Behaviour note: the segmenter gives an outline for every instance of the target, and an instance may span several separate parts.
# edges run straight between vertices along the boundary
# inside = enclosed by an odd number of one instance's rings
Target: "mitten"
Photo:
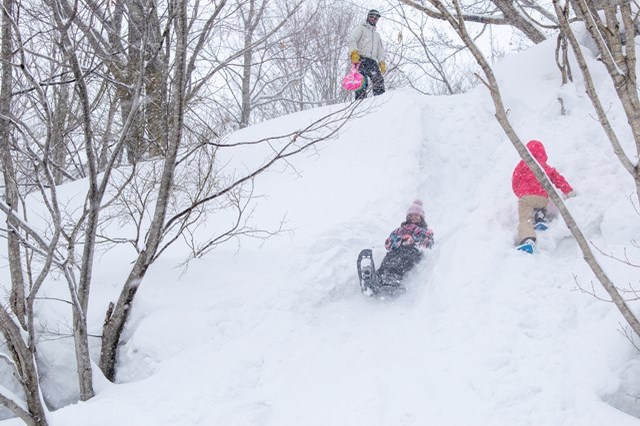
[[[423,242],[424,247],[429,248],[431,248],[434,244],[434,233],[432,230],[428,229],[427,228],[426,235],[426,236]]]
[[[414,240],[412,236],[410,235],[403,235],[402,238],[402,245],[410,245],[408,246],[414,245]]]
[[[392,242],[390,238],[387,238],[385,241],[385,248],[388,252],[392,247]]]
[[[353,50],[350,54],[351,60],[352,63],[356,64],[360,62],[360,55],[358,51],[357,50]]]
[[[384,74],[386,73],[387,67],[385,61],[381,60],[383,61],[379,61],[379,65],[381,73]]]

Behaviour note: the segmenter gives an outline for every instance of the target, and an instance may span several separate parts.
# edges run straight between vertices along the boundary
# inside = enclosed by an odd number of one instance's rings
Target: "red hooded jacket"
[[[512,187],[515,194],[518,198],[529,195],[535,195],[548,197],[548,195],[533,173],[525,163],[524,161],[520,161],[513,172],[512,179]],[[527,143],[527,147],[532,155],[542,167],[546,174],[554,185],[566,195],[573,190],[564,177],[555,169],[546,164],[548,158],[542,142],[536,140],[532,140]]]

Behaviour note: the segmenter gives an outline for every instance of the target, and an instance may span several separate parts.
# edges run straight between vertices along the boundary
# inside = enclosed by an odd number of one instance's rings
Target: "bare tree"
[[[127,159],[131,163],[138,161],[144,154],[161,155],[166,142],[161,139],[167,117],[165,107],[166,96],[165,87],[167,59],[162,47],[167,45],[167,30],[163,30],[156,2],[133,0],[116,0],[112,2],[104,2],[88,1],[84,3],[71,3],[67,0],[57,0],[61,15],[69,18],[81,33],[83,33],[89,46],[104,64],[115,83],[115,93],[118,99],[122,121],[131,120],[127,135],[126,146]],[[136,85],[141,69],[143,70],[143,91],[147,101],[141,105],[137,100]]]
[[[240,122],[240,128],[246,127],[249,123],[252,108],[251,101],[252,72],[253,64],[253,55],[254,49],[253,45],[255,31],[262,20],[268,1],[262,0],[258,6],[255,0],[248,0],[247,4],[247,8],[240,7],[240,14],[242,25],[244,29],[244,52],[242,60],[241,95]]]
[[[231,61],[222,71],[226,77],[224,81],[227,90],[233,97],[227,107],[238,111],[237,126],[243,128],[250,124],[254,116],[271,118],[275,115],[263,114],[272,107],[280,103],[284,96],[284,88],[298,80],[299,69],[295,68],[293,72],[283,73],[273,71],[279,69],[279,62],[283,60],[282,55],[275,56],[271,54],[273,46],[283,45],[291,36],[287,24],[295,18],[306,0],[280,3],[275,0],[237,0],[238,37],[240,41],[238,48],[241,54],[237,61]],[[295,28],[294,32],[306,30],[308,23],[302,28]]]
[[[16,202],[5,197],[0,206],[6,217],[6,229],[0,228],[0,234],[8,240],[15,235],[17,267],[10,272],[14,282],[23,277],[24,294],[12,296],[11,307],[1,306],[0,327],[7,348],[0,361],[11,365],[25,396],[14,394],[0,386],[0,402],[29,424],[46,424],[46,409],[38,371],[37,344],[43,329],[38,329],[35,305],[41,288],[62,278],[67,285],[74,347],[81,401],[95,395],[89,337],[90,298],[96,253],[103,243],[119,242],[106,232],[114,221],[123,219],[116,209],[131,209],[127,214],[136,222],[135,235],[122,238],[137,249],[137,255],[117,301],[108,309],[101,338],[100,369],[110,379],[115,380],[118,345],[138,289],[151,265],[173,242],[186,238],[195,258],[233,237],[248,235],[264,238],[271,233],[249,225],[252,182],[263,171],[333,136],[352,116],[359,104],[347,104],[301,130],[256,141],[225,144],[224,135],[230,128],[216,107],[227,95],[211,83],[249,48],[267,52],[284,38],[276,34],[296,10],[286,10],[273,21],[257,23],[258,35],[248,47],[223,44],[237,10],[225,0],[203,4],[171,0],[159,11],[157,3],[120,0],[106,2],[55,0],[27,8],[20,14],[38,25],[18,25],[8,13],[3,24],[3,61],[12,67],[3,66],[0,109],[7,131],[2,137],[3,172],[15,178]],[[244,174],[226,173],[218,160],[219,152],[250,147],[264,147],[265,159]],[[194,237],[200,223],[219,208],[235,213],[235,221],[207,238]],[[58,196],[58,183],[85,176],[87,188],[80,205],[69,205]],[[35,210],[44,221],[35,225],[27,217]],[[272,93],[268,94],[272,103],[281,101]],[[125,160],[132,166],[116,169]],[[11,0],[5,0],[5,10],[10,10]],[[151,222],[142,219],[152,211]],[[158,154],[163,160],[148,161]],[[130,204],[129,196],[140,197]]]
[[[24,395],[24,404],[15,397],[10,396],[0,387],[0,404],[5,406],[28,425],[47,426],[47,413],[41,391],[35,356],[35,342],[30,339],[28,343],[23,340],[21,326],[15,322],[4,306],[0,306],[0,329],[10,351],[10,357],[0,353],[0,357],[4,358],[12,367],[22,386]]]
[[[546,36],[540,28],[540,24],[529,14],[525,13],[525,9],[533,10],[540,13],[543,18],[552,18],[550,14],[530,1],[526,1],[521,4],[515,1],[505,0],[492,0],[488,2],[473,3],[469,6],[457,4],[460,14],[456,18],[468,22],[492,25],[506,25],[515,27],[536,44],[546,40]],[[447,15],[437,8],[431,8],[426,5],[431,4],[428,0],[419,3],[411,0],[398,0],[402,3],[419,10],[428,16],[432,18],[444,21],[448,21],[448,15],[459,13],[449,7],[446,8]],[[462,7],[466,7],[465,11]]]
[[[564,221],[577,242],[582,252],[584,259],[615,305],[636,335],[640,336],[640,323],[616,287],[597,260],[585,236],[544,172],[540,166],[523,144],[508,120],[507,113],[504,107],[498,84],[491,67],[480,50],[474,42],[467,31],[462,11],[457,0],[453,0],[454,12],[449,11],[446,5],[439,0],[427,0],[430,4],[446,17],[447,21],[470,50],[487,79],[485,83],[490,91],[496,112],[496,118],[514,147],[549,195],[550,199],[557,207]],[[417,8],[424,11],[424,7]]]
[[[237,219],[240,223],[243,219],[246,205],[240,192],[246,184],[250,184],[258,175],[278,163],[307,150],[317,144],[333,137],[356,112],[360,103],[351,103],[313,122],[305,128],[284,135],[266,138],[262,140],[233,143],[207,143],[217,149],[232,149],[243,146],[268,146],[271,154],[241,177],[234,174],[230,180],[222,179],[220,173],[214,173],[211,168],[204,168],[205,182],[212,178],[222,182],[221,184],[200,186],[196,191],[188,191],[197,194],[186,203],[181,205],[170,214],[169,202],[175,195],[175,180],[178,151],[183,144],[182,135],[178,132],[170,139],[175,146],[170,152],[174,161],[164,160],[158,186],[153,188],[155,203],[155,208],[152,220],[145,232],[144,242],[117,301],[110,305],[106,315],[102,339],[100,366],[107,378],[114,381],[116,372],[117,350],[123,330],[131,311],[135,297],[150,265],[179,237],[190,233],[198,220],[205,215],[207,206],[226,197],[230,200],[232,206],[238,210]],[[230,236],[246,233],[246,229],[236,224],[226,231],[213,236],[194,250],[194,256],[199,256]],[[174,115],[179,113],[174,106]],[[247,231],[256,234],[255,230]],[[204,190],[205,187],[214,191]]]
[[[33,326],[33,303],[37,288],[32,290],[28,298],[25,292],[25,282],[23,272],[20,239],[18,232],[19,217],[7,215],[7,232],[8,256],[11,280],[10,310],[0,304],[0,330],[5,340],[9,355],[0,353],[0,357],[9,364],[22,387],[24,398],[24,403],[0,390],[0,403],[8,408],[28,425],[47,425],[46,408],[42,396],[36,364],[36,353],[35,332]],[[2,18],[1,55],[3,64],[2,68],[0,94],[0,152],[5,186],[3,203],[9,210],[18,211],[18,183],[12,156],[11,130],[12,126],[11,120],[13,43],[13,21],[16,5],[13,0],[2,0]]]
[[[2,41],[1,52],[3,64],[2,69],[0,93],[0,155],[2,159],[2,165],[4,185],[4,200],[11,208],[18,210],[19,201],[18,184],[15,168],[11,155],[12,148],[11,137],[11,121],[12,81],[12,67],[13,45],[12,16],[15,8],[14,1],[3,1],[2,20]],[[15,233],[9,232],[7,239],[8,245],[8,258],[12,283],[11,288],[11,309],[21,323],[25,326],[25,308],[24,304],[25,294],[24,290],[25,286],[22,265],[19,238]],[[7,229],[15,228],[14,219],[7,218]]]
[[[100,358],[100,366],[102,370],[109,379],[113,380],[115,375],[115,351],[137,290],[160,245],[163,227],[165,220],[171,187],[175,171],[175,165],[182,137],[185,108],[185,102],[187,67],[187,49],[188,39],[187,12],[185,2],[177,1],[174,5],[175,38],[176,42],[175,53],[176,57],[174,79],[172,93],[172,122],[168,137],[168,142],[158,194],[152,222],[147,233],[145,249],[141,251],[125,283],[117,304],[110,309],[105,320],[102,338],[102,346]]]
[[[351,115],[357,105],[349,105],[340,111],[335,112],[293,135],[267,139],[250,143],[270,146],[270,155],[259,165],[242,177],[237,177],[217,185],[217,190],[212,193],[203,188],[215,188],[209,185],[208,179],[220,179],[215,173],[193,191],[197,195],[186,203],[175,202],[179,208],[173,212],[170,207],[176,196],[176,181],[177,167],[185,159],[179,157],[180,149],[186,149],[187,155],[197,152],[199,146],[186,144],[186,123],[190,121],[186,112],[199,109],[189,104],[203,86],[202,82],[211,78],[224,67],[216,67],[198,79],[195,85],[192,81],[196,68],[190,65],[203,53],[204,44],[199,43],[191,50],[188,43],[191,28],[187,23],[187,5],[177,0],[173,5],[175,44],[172,48],[174,57],[170,96],[171,119],[167,137],[168,144],[157,184],[153,189],[154,212],[150,222],[141,233],[145,236],[139,247],[138,254],[116,302],[110,305],[105,317],[100,356],[100,368],[109,380],[114,380],[116,373],[117,349],[137,292],[149,268],[170,244],[190,229],[202,215],[207,205],[230,194],[279,161],[286,159],[335,134]],[[281,21],[252,43],[251,46],[262,44],[282,26],[285,21]],[[200,255],[222,239],[219,235],[206,242],[196,250],[195,255]],[[244,45],[241,49],[228,56],[223,63],[227,64],[244,55],[248,46]],[[196,133],[195,140],[202,141],[201,147],[213,146]],[[237,145],[217,144],[216,149],[230,149]],[[287,11],[287,16],[293,15],[298,5]],[[215,12],[216,16],[225,3],[220,3]],[[240,207],[238,218],[242,217],[244,210]],[[197,127],[190,123],[189,133]],[[234,207],[242,206],[242,202],[235,202]]]
[[[568,5],[561,6],[559,0],[554,0],[553,3],[560,22],[563,34],[568,40],[577,61],[585,83],[587,93],[594,107],[601,125],[611,144],[613,151],[623,167],[633,179],[636,187],[636,196],[640,202],[640,168],[637,159],[640,154],[640,102],[637,91],[636,54],[634,41],[636,28],[630,3],[605,3],[601,6],[604,10],[605,22],[601,19],[600,14],[591,12],[597,8],[593,3],[588,3],[584,0],[576,0],[572,3],[577,7],[588,31],[598,50],[600,59],[607,70],[627,118],[628,125],[635,143],[636,152],[634,158],[630,158],[625,152],[600,100],[582,49],[569,23],[568,12]],[[623,32],[617,17],[621,17]]]
[[[80,395],[80,399],[85,400],[94,396],[92,366],[89,351],[87,320],[89,294],[92,280],[96,235],[101,207],[111,172],[124,145],[125,137],[114,148],[103,169],[104,173],[99,178],[99,172],[93,115],[96,108],[91,98],[92,75],[84,68],[77,54],[81,51],[69,33],[76,11],[72,10],[70,16],[62,3],[55,1],[49,3],[50,8],[40,12],[49,12],[50,24],[63,58],[51,58],[51,64],[60,59],[70,71],[57,76],[58,81],[52,76],[47,77],[47,82],[40,81],[35,77],[43,74],[42,64],[25,46],[21,32],[14,21],[10,22],[15,33],[17,55],[23,83],[31,87],[22,91],[36,115],[26,117],[29,123],[15,116],[9,129],[24,139],[24,144],[15,144],[15,151],[27,161],[27,165],[23,165],[23,179],[26,185],[40,194],[50,215],[52,234],[40,233],[32,228],[24,221],[12,223],[8,229],[8,238],[16,234],[24,248],[37,254],[28,263],[30,274],[38,264],[41,272],[29,282],[30,293],[23,297],[29,338],[27,344],[35,356],[36,334],[33,315],[36,296],[54,265],[67,280],[73,317],[73,330]],[[77,135],[80,140],[88,178],[88,189],[84,209],[71,225],[63,216],[56,192],[56,172],[61,170],[59,151],[64,148],[63,135],[69,131],[64,122],[66,99],[59,102],[57,108],[53,108],[45,88],[50,85],[64,86],[68,84],[74,87],[74,99],[79,107],[80,126],[81,132]],[[8,203],[1,206],[9,221],[18,221],[17,207]],[[38,376],[34,373],[34,381],[27,382],[25,393],[38,396]],[[33,128],[34,117],[41,119],[41,132]],[[59,100],[61,96],[68,96],[68,89],[62,89],[53,95]],[[77,246],[81,246],[82,255],[79,261],[76,255]],[[96,102],[104,94],[99,89],[96,93]],[[125,135],[129,126],[126,122],[122,129]],[[18,345],[14,342],[7,342],[11,347]],[[41,58],[49,58],[45,53]]]
[[[251,2],[245,1],[238,2],[240,36],[235,37],[242,40],[237,47],[244,54],[220,70],[224,76],[222,89],[233,96],[218,97],[212,101],[219,103],[222,109],[229,111],[227,121],[235,121],[238,128],[254,123],[312,107],[346,101],[350,95],[340,87],[348,63],[345,40],[355,24],[357,7],[337,0],[323,0],[316,2],[299,0],[293,3],[282,0],[265,0]]]
[[[398,36],[402,49],[401,57],[402,61],[398,66],[398,72],[404,81],[412,87],[422,93],[441,95],[454,94],[460,93],[472,87],[477,81],[474,75],[475,70],[469,64],[472,59],[465,45],[452,40],[446,24],[423,13],[416,14],[414,8],[401,4],[394,4],[394,10],[402,27],[402,31]],[[481,25],[474,40],[486,34],[487,25]]]
[[[342,89],[340,82],[346,72],[349,62],[347,51],[346,40],[360,18],[361,10],[348,3],[335,0],[322,0],[307,7],[288,21],[285,31],[290,35],[278,44],[272,45],[270,55],[275,58],[274,65],[278,70],[279,75],[288,75],[294,77],[289,81],[278,85],[281,100],[276,105],[281,110],[287,112],[299,111],[312,107],[346,101],[351,95]],[[276,110],[264,118],[271,117],[280,112]]]

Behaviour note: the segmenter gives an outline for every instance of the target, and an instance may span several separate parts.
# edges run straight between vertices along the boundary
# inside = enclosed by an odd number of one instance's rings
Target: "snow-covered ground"
[[[271,226],[285,216],[288,231],[265,242],[246,240],[220,248],[184,269],[176,267],[187,255],[175,249],[155,264],[142,285],[120,355],[119,384],[99,383],[97,397],[50,413],[52,425],[223,425],[227,426],[360,425],[580,425],[640,425],[640,408],[634,398],[640,391],[640,361],[631,343],[619,332],[622,319],[613,306],[583,292],[594,280],[564,222],[555,219],[548,231],[539,234],[538,251],[533,256],[514,250],[517,215],[509,177],[519,158],[493,118],[493,105],[483,85],[464,95],[429,98],[404,89],[365,101],[370,113],[351,122],[338,138],[322,145],[320,150],[291,160],[291,164],[257,179],[255,223]],[[637,261],[640,254],[629,242],[640,237],[640,220],[628,198],[635,190],[600,129],[580,81],[562,88],[554,60],[554,40],[507,58],[496,68],[510,118],[522,140],[539,139],[545,143],[551,164],[567,178],[579,195],[566,203],[591,242],[606,253],[622,254],[625,246]],[[384,254],[383,240],[401,221],[415,197],[424,201],[429,226],[435,231],[436,245],[407,279],[408,292],[397,300],[381,302],[361,296],[354,262],[361,248],[372,247],[378,263]],[[93,303],[102,309],[119,285],[116,278],[130,258],[106,253],[97,264]],[[248,138],[300,127],[328,108],[292,115],[243,130],[240,136]],[[637,270],[601,256],[605,269],[622,286],[639,285]],[[625,121],[616,104],[608,106],[621,129]],[[602,71],[595,73],[606,94],[613,91]],[[103,312],[96,312],[92,330],[98,332]],[[624,132],[625,148],[633,152],[632,139]],[[561,117],[558,96],[562,97],[568,113]],[[8,419],[2,426],[19,424]]]

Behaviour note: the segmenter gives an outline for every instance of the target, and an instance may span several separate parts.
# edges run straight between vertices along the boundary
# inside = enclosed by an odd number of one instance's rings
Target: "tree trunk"
[[[182,138],[185,104],[187,38],[186,2],[179,0],[175,1],[176,61],[172,92],[171,128],[169,130],[167,153],[164,160],[162,174],[154,214],[145,243],[145,249],[139,255],[127,279],[116,304],[110,307],[103,326],[102,343],[100,358],[100,367],[105,375],[109,380],[114,381],[116,373],[117,349],[136,294],[140,284],[154,259],[162,239],[167,210],[175,173],[177,154]]]
[[[67,147],[65,142],[64,133],[65,126],[68,114],[69,102],[69,89],[67,84],[62,84],[60,88],[54,91],[56,103],[53,115],[53,125],[51,137],[52,141],[52,148],[53,174],[56,186],[62,184],[64,179],[64,173],[67,156]]]
[[[145,21],[144,11],[139,1],[135,0],[126,0],[130,21],[128,27],[128,61],[126,65],[126,70],[124,74],[125,82],[125,87],[118,90],[121,103],[122,115],[123,123],[134,110],[134,105],[137,95],[133,89],[140,73],[143,72],[143,62],[144,54],[142,50]],[[132,123],[127,141],[127,158],[130,164],[135,164],[143,156],[147,149],[144,136],[144,120],[141,112],[137,109],[134,114]]]
[[[30,344],[28,347],[24,342],[21,329],[15,324],[6,310],[0,305],[0,331],[3,335],[8,349],[15,364],[16,369],[15,373],[22,386],[25,395],[26,405],[28,413],[24,410],[14,410],[14,413],[20,417],[27,425],[40,426],[45,426],[48,424],[47,419],[47,413],[42,396],[35,357],[35,353],[33,336],[30,336]]]
[[[506,18],[510,23],[512,25],[523,33],[532,41],[537,44],[538,44],[546,40],[545,35],[531,22],[524,17],[517,9],[513,0],[492,0],[493,3],[502,11]]]
[[[605,110],[598,96],[592,77],[581,48],[557,0],[553,0],[553,4],[563,32],[569,41],[581,71],[585,85],[586,91],[593,105],[601,125],[611,144],[616,156],[626,171],[631,175],[636,187],[636,195],[640,201],[640,170],[637,163],[628,158],[608,118]],[[609,47],[601,37],[596,24],[588,10],[586,3],[580,0],[575,0],[578,6],[587,17],[585,23],[590,33],[601,51],[601,57],[613,81],[617,93],[620,98],[633,134],[636,141],[636,149],[640,154],[640,138],[636,135],[640,135],[640,119],[636,105],[637,97],[635,90],[635,67],[629,68],[628,78],[619,75],[619,69],[611,55]],[[627,49],[627,61],[630,54],[635,59],[635,48],[631,47]],[[632,94],[628,85],[629,81],[633,82]],[[617,47],[616,42],[612,44]]]
[[[151,262],[150,255],[147,251],[143,251],[138,257],[127,279],[116,303],[111,304],[106,315],[101,340],[102,341],[101,348],[99,366],[106,378],[115,383],[116,375],[117,349],[120,342],[121,336],[129,316],[135,296]]]
[[[1,44],[2,68],[0,94],[0,155],[2,159],[2,165],[5,188],[4,197],[6,203],[13,211],[18,212],[19,198],[16,175],[11,152],[11,123],[8,118],[11,114],[12,86],[12,59],[13,59],[11,14],[13,10],[14,0],[4,0],[2,16],[2,39]],[[9,231],[7,237],[9,270],[11,278],[11,287],[10,304],[13,312],[24,327],[25,323],[25,284],[21,256],[21,251],[16,220],[7,215],[7,227]]]
[[[243,73],[241,91],[242,89],[241,100],[242,101],[241,108],[241,113],[239,127],[244,128],[248,126],[250,122],[251,110],[251,87],[252,55],[252,49],[248,48],[243,55]],[[245,43],[251,43],[251,34],[248,30],[245,34]]]
[[[146,49],[145,86],[146,96],[149,101],[146,105],[146,112],[149,143],[148,150],[151,157],[163,156],[167,149],[167,84],[167,69],[165,63],[165,56],[162,49],[162,37],[157,9],[153,8],[146,15],[149,29],[148,33],[149,42]]]
[[[75,79],[75,90],[78,96],[82,113],[81,117],[83,129],[84,143],[86,159],[89,171],[89,188],[87,192],[86,222],[84,234],[82,261],[77,289],[71,283],[69,284],[72,300],[74,323],[74,340],[76,351],[77,369],[81,400],[86,401],[94,396],[91,360],[89,356],[87,327],[86,323],[95,249],[96,237],[101,199],[101,195],[98,189],[98,164],[96,156],[89,98],[89,91],[86,85],[85,76],[68,33],[68,26],[63,24],[62,13],[58,6],[57,2],[53,2],[54,14],[62,40],[61,47],[68,61]]]
[[[251,101],[251,85],[253,48],[251,46],[253,42],[253,35],[256,23],[254,23],[255,15],[255,0],[249,0],[249,8],[248,15],[244,20],[244,25],[245,29],[244,36],[244,46],[245,50],[243,56],[243,70],[241,86],[241,115],[239,124],[240,128],[244,128],[249,125],[252,108]]]

